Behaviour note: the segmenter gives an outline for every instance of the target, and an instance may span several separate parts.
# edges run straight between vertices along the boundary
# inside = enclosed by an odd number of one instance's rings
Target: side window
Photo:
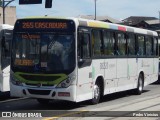
[[[121,33],[117,33],[117,41],[118,51],[117,49],[118,54],[117,52],[118,55],[123,55],[121,56],[126,55],[126,43],[125,34]]]
[[[2,52],[2,56],[4,59],[7,55],[6,54],[7,47],[6,46],[6,40],[5,36],[2,36],[1,42]]]
[[[114,50],[115,46],[114,48],[115,43],[115,39],[114,34],[113,32],[106,31],[105,30],[103,34],[104,46],[104,54],[107,55],[113,56],[114,54]]]
[[[146,37],[146,55],[151,56],[153,54],[152,49],[152,40],[153,42],[152,37]]]
[[[85,33],[80,33],[79,36],[79,42],[78,46],[79,50],[78,53],[81,58],[85,59],[90,58],[90,39],[89,34]]]
[[[102,53],[103,55],[102,48],[103,48],[101,35],[101,31],[99,30],[93,30],[92,33],[92,46],[93,52],[93,56],[101,56]]]
[[[89,48],[90,44],[89,39],[89,34],[84,34],[84,40],[82,45],[83,57],[84,58],[90,58],[90,46]]]
[[[155,36],[153,39],[154,44],[153,47],[153,54],[156,56],[158,56],[158,40]]]
[[[11,45],[12,35],[13,37],[12,32],[12,30],[2,30],[1,35],[2,33],[1,43],[2,47],[1,45],[2,49],[2,57],[6,58],[7,56],[9,58],[10,57]]]
[[[144,40],[144,36],[140,35],[137,36],[138,44],[138,50],[137,54],[140,56],[144,56],[145,55],[145,51]]]
[[[10,55],[11,47],[11,42],[13,34],[12,36],[12,30],[2,30],[1,33],[1,39],[0,37],[1,41],[1,49],[0,47],[1,51],[1,61],[2,65],[1,63],[1,69],[3,69],[7,67],[10,63],[10,57],[11,53]]]
[[[133,34],[128,34],[127,40],[128,44],[128,55],[135,55],[136,48],[135,45],[136,45],[135,40],[135,35]]]

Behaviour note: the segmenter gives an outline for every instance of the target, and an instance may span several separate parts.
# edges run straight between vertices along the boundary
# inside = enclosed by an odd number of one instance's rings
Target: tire
[[[136,95],[140,95],[143,91],[144,84],[144,80],[142,74],[140,74],[138,80],[137,88],[134,90],[134,92]]]
[[[100,100],[101,95],[101,91],[100,84],[96,82],[96,84],[94,86],[94,95],[92,99],[92,104],[98,104]]]
[[[49,104],[50,100],[48,99],[44,99],[38,98],[37,100],[40,104],[45,105]]]
[[[160,74],[158,77],[157,83],[160,84]]]

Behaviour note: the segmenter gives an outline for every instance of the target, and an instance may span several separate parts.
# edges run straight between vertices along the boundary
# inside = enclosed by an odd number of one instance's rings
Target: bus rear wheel
[[[137,88],[134,90],[134,92],[136,95],[140,95],[143,91],[144,83],[143,76],[144,75],[140,74],[138,80]]]
[[[97,82],[96,83],[94,86],[94,94],[93,92],[94,95],[92,99],[92,104],[96,104],[99,103],[101,94],[100,84]]]
[[[39,98],[37,100],[40,104],[45,105],[49,104],[50,100],[49,99],[45,99]]]

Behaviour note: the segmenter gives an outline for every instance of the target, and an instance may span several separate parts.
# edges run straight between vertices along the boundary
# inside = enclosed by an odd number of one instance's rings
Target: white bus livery
[[[6,24],[1,24],[0,27],[0,91],[3,92],[10,91],[9,79],[10,77],[10,48],[12,37],[13,26]]]
[[[94,104],[98,103],[101,97],[104,95],[132,89],[137,94],[141,94],[143,90],[143,87],[158,80],[158,65],[159,61],[158,56],[158,36],[156,32],[148,30],[126,26],[104,22],[77,18],[60,18],[38,17],[36,18],[29,18],[17,20],[14,28],[11,59],[11,95],[19,97],[29,97],[36,98],[41,103],[48,103],[50,99],[64,100],[78,102],[91,99]]]

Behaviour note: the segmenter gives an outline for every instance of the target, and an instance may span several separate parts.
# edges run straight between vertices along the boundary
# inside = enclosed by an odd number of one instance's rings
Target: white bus
[[[3,92],[10,91],[9,79],[10,77],[10,47],[12,38],[13,26],[6,24],[1,24],[0,27],[0,91]]]
[[[156,32],[148,30],[115,24],[104,22],[75,18],[56,18],[39,17],[35,18],[18,19],[14,27],[11,62],[11,96],[36,98],[41,103],[47,103],[52,99],[78,102],[91,99],[94,104],[98,103],[101,97],[104,95],[127,90],[133,89],[136,94],[141,94],[143,90],[143,87],[158,80],[158,65],[159,61],[158,56],[158,36]]]

